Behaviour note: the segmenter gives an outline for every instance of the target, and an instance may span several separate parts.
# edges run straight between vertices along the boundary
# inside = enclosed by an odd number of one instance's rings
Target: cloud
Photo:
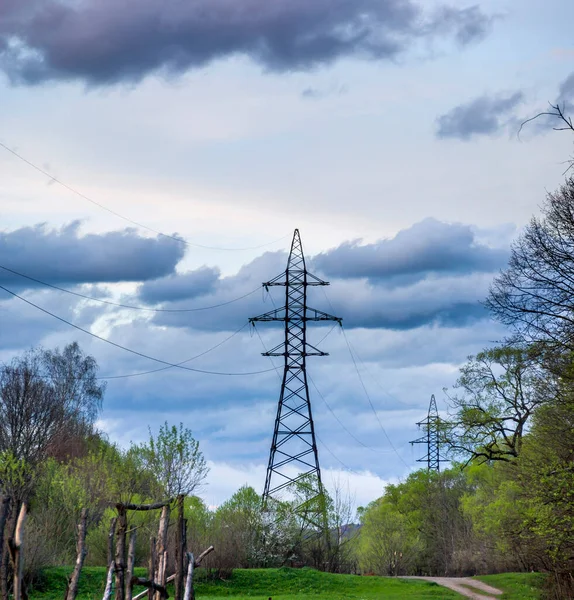
[[[452,38],[461,45],[483,38],[490,29],[492,19],[475,6],[462,9],[444,5],[431,14],[424,14],[421,3],[410,0],[302,0],[196,0],[192,2],[163,2],[159,0],[85,0],[81,2],[66,2],[62,0],[31,0],[25,3],[11,1],[3,5],[0,22],[0,66],[14,83],[35,84],[49,80],[81,80],[94,85],[110,84],[122,81],[136,82],[153,72],[177,74],[203,66],[215,60],[235,55],[246,55],[269,71],[306,70],[351,56],[375,60],[394,59],[419,41],[442,37]]]
[[[215,291],[215,287],[219,280],[220,272],[218,268],[202,267],[198,269],[181,275],[174,273],[164,278],[144,283],[139,289],[139,296],[144,302],[153,304],[168,301],[186,300],[210,294]]]
[[[568,113],[574,112],[574,71],[560,84],[559,89],[559,94],[557,102]]]
[[[184,245],[167,237],[149,238],[140,236],[134,228],[100,234],[80,235],[80,223],[76,221],[59,229],[50,229],[43,225],[22,228],[9,232],[0,232],[0,264],[34,278],[54,284],[72,284],[135,281],[146,281],[171,274],[184,254]],[[36,284],[0,269],[0,284],[29,288]]]
[[[314,290],[309,290],[309,306],[342,316],[347,327],[383,328],[393,330],[406,330],[429,324],[448,326],[462,326],[486,318],[487,313],[480,303],[486,295],[493,276],[507,261],[509,249],[490,246],[480,240],[481,231],[462,224],[450,224],[428,219],[398,233],[394,238],[364,245],[349,241],[327,252],[308,258],[309,269],[331,282],[329,297],[336,309],[331,308],[323,295]],[[245,298],[215,310],[186,313],[161,313],[153,316],[153,322],[158,326],[219,331],[232,331],[240,327],[247,319],[283,305],[282,292],[270,287],[271,299],[259,289],[262,281],[268,281],[286,269],[287,255],[283,251],[264,254],[245,266],[236,275],[214,278],[215,272],[210,271],[209,285],[204,287],[190,284],[205,273],[204,269],[175,274],[167,278],[140,287],[140,299],[146,300],[142,290],[153,289],[155,301],[164,303],[164,308],[177,309],[224,304],[248,294]],[[174,290],[183,290],[189,285],[189,298],[195,297],[194,303],[174,296]]]
[[[467,103],[457,106],[444,115],[438,117],[436,135],[439,139],[454,138],[468,140],[475,136],[497,134],[509,124],[515,122],[513,111],[524,99],[524,92],[518,91],[510,95],[501,95],[494,97],[482,96]]]
[[[348,92],[348,87],[345,85],[340,85],[338,86],[332,86],[328,89],[320,89],[312,87],[308,87],[301,92],[301,98],[308,100],[319,100],[329,96],[342,96]]]
[[[504,266],[508,257],[508,250],[490,247],[477,241],[475,232],[470,226],[457,223],[451,224],[428,218],[399,232],[392,239],[382,240],[372,244],[361,245],[357,242],[345,243],[334,249],[313,257],[313,266],[329,277],[348,278],[367,278],[372,282],[380,281],[393,282],[417,281],[431,273],[458,274],[477,272],[492,272]]]

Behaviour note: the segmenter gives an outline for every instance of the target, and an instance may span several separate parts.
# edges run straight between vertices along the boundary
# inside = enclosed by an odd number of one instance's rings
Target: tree
[[[0,367],[0,451],[8,451],[17,459],[21,459],[33,465],[49,455],[60,450],[73,435],[84,434],[90,431],[101,408],[105,385],[96,380],[97,365],[93,357],[84,355],[76,342],[60,350],[49,351],[39,348],[33,349],[21,356],[13,359],[11,363]]]
[[[369,505],[365,510],[361,518],[362,524],[359,553],[361,566],[364,571],[374,573],[378,575],[402,575],[412,572],[417,556],[422,551],[422,545],[418,532],[409,522],[407,517],[399,512],[393,504],[383,497]]]
[[[574,178],[570,177],[557,192],[548,194],[546,201],[542,208],[542,218],[534,217],[512,247],[508,268],[494,280],[486,304],[496,318],[511,328],[517,340],[528,344],[537,343],[547,350],[572,353],[574,349]]]
[[[156,439],[149,431],[149,443],[133,446],[133,452],[142,462],[144,468],[155,475],[168,497],[174,497],[178,495],[191,495],[203,482],[209,471],[204,457],[199,448],[199,442],[195,440],[190,429],[184,428],[181,422],[178,429],[175,425],[170,427],[166,421],[161,427]]]
[[[504,346],[486,350],[469,359],[460,371],[460,375],[454,387],[457,393],[450,398],[452,407],[456,412],[444,436],[445,443],[454,455],[464,455],[485,460],[511,461],[519,455],[527,422],[536,408],[555,393],[555,381],[540,365],[535,354],[531,350],[518,347]]]

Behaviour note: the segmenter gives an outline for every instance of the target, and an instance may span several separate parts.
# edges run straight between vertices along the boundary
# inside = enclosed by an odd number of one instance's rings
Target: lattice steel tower
[[[317,487],[315,496],[306,500],[305,505],[323,492],[321,475],[306,372],[306,357],[311,356],[324,356],[328,355],[307,342],[306,326],[308,321],[334,321],[342,324],[342,319],[307,306],[307,288],[313,286],[326,286],[330,284],[307,272],[299,231],[295,229],[286,271],[277,277],[262,284],[267,289],[272,286],[285,286],[285,306],[249,319],[250,323],[265,321],[280,321],[284,323],[284,341],[262,356],[284,356],[284,370],[263,495],[264,505],[279,492],[297,482],[305,482],[316,477]]]
[[[440,472],[440,463],[446,460],[440,458],[440,425],[441,421],[438,412],[435,396],[431,395],[428,414],[425,420],[416,424],[421,427],[426,431],[426,435],[409,443],[414,444],[427,444],[427,454],[423,457],[417,460],[417,462],[427,462],[428,471]]]

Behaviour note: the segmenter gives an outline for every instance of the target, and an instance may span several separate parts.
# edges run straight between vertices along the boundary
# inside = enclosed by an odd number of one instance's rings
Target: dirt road
[[[461,577],[416,577],[401,577],[411,579],[421,579],[435,582],[440,585],[448,588],[459,593],[464,596],[473,600],[498,600],[503,592],[480,581],[471,578]],[[481,594],[473,590],[481,590]],[[491,595],[484,596],[485,593]]]

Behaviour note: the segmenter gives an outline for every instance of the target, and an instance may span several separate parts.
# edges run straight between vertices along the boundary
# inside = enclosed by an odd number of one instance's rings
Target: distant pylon
[[[423,457],[417,460],[417,462],[426,462],[428,471],[433,471],[440,472],[440,462],[446,462],[446,459],[440,459],[440,424],[441,422],[436,404],[435,396],[431,395],[428,414],[426,419],[418,423],[417,426],[421,427],[426,431],[426,435],[409,443],[414,444],[427,444],[427,454]]]
[[[326,356],[327,354],[310,345],[307,340],[306,327],[308,321],[335,321],[341,324],[342,319],[307,306],[307,288],[311,286],[325,286],[330,284],[318,278],[307,271],[299,232],[296,228],[285,272],[262,285],[267,289],[272,286],[285,286],[285,306],[249,319],[252,324],[262,321],[280,321],[284,323],[284,341],[262,356],[284,356],[284,371],[270,452],[263,497],[264,505],[279,492],[299,482],[301,486],[306,486],[307,508],[319,497],[323,498],[323,489],[306,372],[306,357],[311,356]],[[316,487],[308,484],[316,480]]]

